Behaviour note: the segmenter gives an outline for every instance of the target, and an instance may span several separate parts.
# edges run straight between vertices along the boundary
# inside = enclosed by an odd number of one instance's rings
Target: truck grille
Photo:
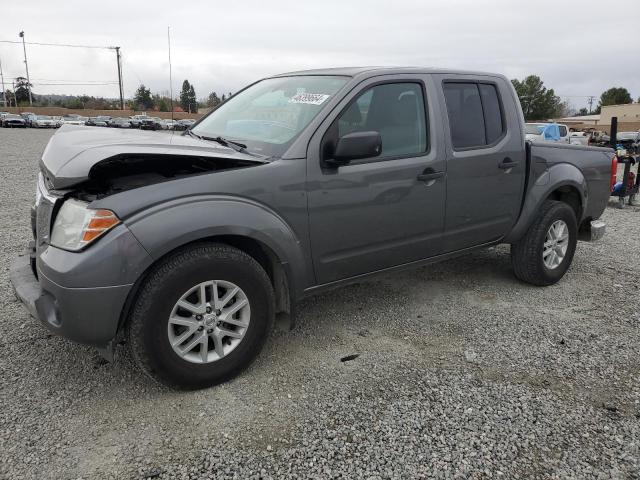
[[[53,210],[53,204],[49,202],[46,198],[42,197],[39,203],[36,207],[36,245],[39,246],[43,244],[48,244],[51,227],[51,218]]]
[[[50,194],[45,184],[43,175],[41,173],[38,178],[38,193],[36,197],[35,212],[35,232],[36,248],[44,244],[48,244],[51,230],[52,215],[57,198]]]

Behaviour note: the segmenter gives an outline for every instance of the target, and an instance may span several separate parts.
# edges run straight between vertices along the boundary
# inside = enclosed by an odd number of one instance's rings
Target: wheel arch
[[[254,258],[266,271],[272,283],[276,296],[277,324],[292,328],[294,321],[294,311],[296,300],[302,297],[303,290],[311,275],[303,250],[303,244],[283,218],[266,206],[248,199],[216,196],[174,200],[163,205],[157,205],[125,221],[126,225],[153,259],[134,284],[123,309],[119,323],[120,332],[142,285],[155,266],[177,251],[199,243],[220,243],[237,248]]]
[[[293,290],[293,280],[288,267],[270,247],[257,239],[246,236],[229,234],[212,236],[197,239],[176,247],[166,252],[161,256],[157,258],[143,271],[130,290],[120,315],[117,332],[122,333],[132,309],[142,287],[155,268],[168,258],[185,249],[201,244],[224,244],[238,249],[247,254],[259,263],[267,274],[274,289],[276,303],[275,307],[277,325],[282,328],[291,329],[295,326],[295,294]]]
[[[505,243],[514,243],[522,238],[538,214],[541,206],[548,200],[562,201],[570,206],[576,215],[576,219],[579,228],[583,221],[584,214],[587,210],[588,192],[587,183],[581,171],[576,167],[566,163],[552,165],[538,178],[526,194],[526,199],[521,214],[512,230],[505,238]]]

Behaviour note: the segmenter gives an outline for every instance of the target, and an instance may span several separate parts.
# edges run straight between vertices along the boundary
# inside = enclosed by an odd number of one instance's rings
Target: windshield
[[[246,144],[249,151],[268,156],[281,156],[294,140],[328,102],[330,98],[347,82],[348,77],[330,76],[311,76],[307,75],[266,79],[255,84],[232,97],[195,126],[192,131],[198,135],[212,138],[221,137]]]
[[[538,135],[541,134],[542,128],[543,127],[533,124],[525,124],[525,133],[528,134]]]

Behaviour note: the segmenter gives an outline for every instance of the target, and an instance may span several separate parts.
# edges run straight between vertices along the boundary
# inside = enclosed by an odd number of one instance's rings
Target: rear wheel
[[[543,205],[538,216],[522,239],[511,246],[511,252],[512,266],[516,277],[528,283],[541,286],[554,284],[562,278],[571,264],[575,252],[577,241],[577,223],[575,214],[572,208],[565,203],[557,201],[546,201]]]
[[[274,295],[270,281],[265,271],[252,257],[235,248],[219,244],[199,244],[180,251],[160,263],[149,276],[140,292],[128,322],[127,337],[132,356],[143,371],[157,381],[175,387],[191,389],[208,387],[232,378],[249,365],[262,348],[273,325],[274,313]]]

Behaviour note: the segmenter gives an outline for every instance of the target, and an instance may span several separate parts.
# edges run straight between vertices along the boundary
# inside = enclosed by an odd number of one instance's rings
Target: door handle
[[[444,174],[443,170],[439,172],[435,172],[423,173],[418,175],[417,178],[420,181],[424,181],[426,182],[440,178],[444,175]]]
[[[518,161],[514,161],[507,157],[498,165],[499,168],[505,170],[510,169],[518,165]]]

